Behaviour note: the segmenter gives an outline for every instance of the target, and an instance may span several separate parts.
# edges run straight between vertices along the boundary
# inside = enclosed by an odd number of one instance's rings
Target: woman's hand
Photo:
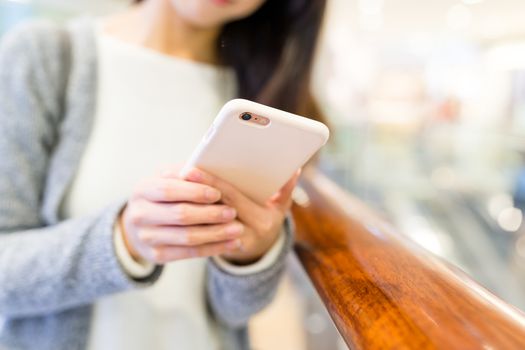
[[[221,198],[221,192],[209,185],[182,180],[178,176],[178,170],[174,169],[141,182],[135,189],[125,208],[119,218],[119,222],[126,246],[135,260],[144,260],[157,264],[162,264],[172,261],[196,257],[201,257],[232,253],[240,248],[241,243],[239,239],[246,228],[236,220],[237,212],[231,205],[217,203]]]
[[[219,190],[222,194],[221,202],[237,210],[237,217],[235,221],[243,226],[243,234],[240,240],[242,243],[239,249],[221,252],[222,257],[233,263],[240,264],[247,264],[255,262],[265,254],[271,247],[277,239],[284,221],[285,216],[291,205],[292,201],[292,193],[300,174],[300,170],[273,196],[263,205],[258,204],[246,196],[231,184],[217,177],[198,169],[194,168],[184,178],[197,184],[206,185]]]

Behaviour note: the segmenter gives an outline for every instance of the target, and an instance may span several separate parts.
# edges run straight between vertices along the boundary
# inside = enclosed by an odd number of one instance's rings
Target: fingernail
[[[223,210],[223,218],[226,219],[232,219],[236,216],[236,212],[235,209],[231,208],[230,208]]]
[[[197,169],[192,169],[189,174],[189,178],[195,181],[199,181],[202,180],[202,173]]]
[[[205,190],[205,195],[208,200],[216,201],[217,200],[221,197],[221,193],[217,190],[212,188],[209,188]]]
[[[231,249],[240,249],[242,246],[242,241],[239,239],[237,239],[233,241],[228,243],[228,248]]]
[[[231,225],[226,228],[226,233],[232,235],[236,235],[241,233],[243,228],[242,227],[241,225],[237,224],[233,225]]]

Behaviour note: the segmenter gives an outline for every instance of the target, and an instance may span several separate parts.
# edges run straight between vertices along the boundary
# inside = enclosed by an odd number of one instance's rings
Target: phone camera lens
[[[249,113],[243,113],[241,117],[241,119],[245,120],[246,121],[250,120],[252,117],[253,116]]]

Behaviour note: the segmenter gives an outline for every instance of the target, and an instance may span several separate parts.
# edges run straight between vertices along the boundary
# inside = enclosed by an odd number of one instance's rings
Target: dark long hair
[[[228,23],[224,27],[217,42],[217,51],[220,63],[233,68],[237,78],[239,97],[248,99],[315,119],[324,121],[310,90],[310,81],[313,61],[326,4],[326,0],[267,0],[259,9],[248,17]],[[143,0],[134,0],[138,3]]]

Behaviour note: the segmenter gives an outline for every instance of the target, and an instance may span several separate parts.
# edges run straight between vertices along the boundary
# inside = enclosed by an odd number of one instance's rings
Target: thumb
[[[296,172],[286,183],[281,189],[270,198],[270,202],[274,205],[280,207],[283,211],[287,210],[290,204],[293,191],[297,183],[301,173],[302,169],[300,167]]]

